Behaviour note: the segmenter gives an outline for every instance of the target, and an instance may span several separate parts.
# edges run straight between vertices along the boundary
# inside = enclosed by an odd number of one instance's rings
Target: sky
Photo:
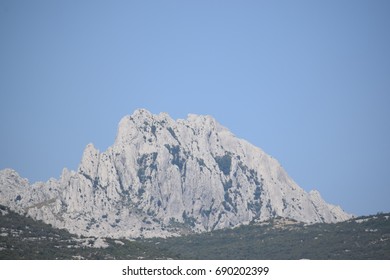
[[[339,205],[345,210],[356,215],[364,215],[390,211],[390,5],[389,1],[332,0],[326,1],[229,1],[150,1],[46,1],[0,0],[0,169],[12,168],[32,182],[58,178],[65,167],[76,171],[86,144],[92,143],[102,152],[113,144],[120,119],[142,107],[154,113],[167,112],[173,119],[186,118],[189,113],[211,115],[240,138],[244,138],[277,159],[296,182],[307,191],[316,188],[327,202]]]

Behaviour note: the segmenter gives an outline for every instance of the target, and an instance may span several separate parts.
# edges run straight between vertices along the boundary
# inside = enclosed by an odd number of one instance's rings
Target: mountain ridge
[[[236,136],[210,116],[189,114],[187,119],[173,120],[166,112],[155,115],[144,109],[138,109],[131,115],[125,116],[120,120],[114,144],[102,153],[91,143],[86,146],[77,172],[64,169],[59,179],[51,179],[46,182],[38,182],[31,185],[14,171],[8,169],[0,171],[0,203],[57,227],[68,229],[71,233],[105,237],[162,237],[179,235],[189,232],[201,232],[231,227],[256,221],[263,221],[279,216],[307,223],[330,222],[344,221],[352,217],[337,206],[327,204],[317,191],[307,193],[292,180],[277,161],[259,148]]]

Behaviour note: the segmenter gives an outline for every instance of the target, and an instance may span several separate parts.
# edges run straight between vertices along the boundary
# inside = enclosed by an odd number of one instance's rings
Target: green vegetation
[[[276,219],[268,224],[242,226],[235,229],[218,230],[213,232],[176,238],[169,238],[165,240],[159,240],[159,248],[168,250],[175,253],[177,258],[184,259],[310,259],[390,259],[390,222],[389,215],[380,215],[358,224],[354,220],[336,224],[324,224],[306,225],[299,223],[288,224],[283,220]]]
[[[132,241],[124,239],[116,240],[107,238],[103,239],[109,247],[103,248],[95,248],[91,246],[96,242],[96,238],[77,237],[64,230],[56,229],[39,221],[9,211],[6,207],[0,206],[0,259],[385,259],[390,260],[390,214],[381,214],[359,218],[336,224],[320,224],[308,225],[278,218],[266,223],[243,226],[233,229],[219,230],[201,234],[190,234],[182,237],[143,239]],[[187,225],[195,222],[184,213],[182,214]]]
[[[156,259],[161,258],[165,259],[171,257],[165,253],[163,249],[156,249],[152,246],[146,245],[141,242],[137,242],[124,239],[116,240],[108,238],[103,239],[108,246],[107,248],[94,248],[93,245],[98,240],[95,238],[79,237],[68,232],[62,229],[57,229],[40,221],[35,221],[28,217],[14,213],[7,208],[0,205],[0,259],[39,259],[43,260],[62,259]]]

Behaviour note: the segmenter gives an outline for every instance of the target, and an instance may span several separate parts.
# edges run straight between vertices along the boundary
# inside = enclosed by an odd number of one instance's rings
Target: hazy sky
[[[186,117],[188,113],[210,114],[239,137],[244,138],[278,159],[293,179],[306,190],[318,189],[326,201],[341,205],[346,211],[356,214],[368,214],[390,210],[390,1],[342,1],[237,1],[30,1],[0,0],[0,168],[13,168],[32,182],[59,176],[63,167],[76,169],[86,145],[91,142],[102,151],[114,143],[118,121],[138,108],[146,108],[153,113],[168,112],[174,119]]]

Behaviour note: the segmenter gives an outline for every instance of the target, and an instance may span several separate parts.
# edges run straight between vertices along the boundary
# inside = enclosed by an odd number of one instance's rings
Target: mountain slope
[[[232,229],[225,229],[212,232],[172,238],[144,240],[165,252],[174,254],[176,258],[185,259],[235,259],[242,260],[251,259],[255,260],[264,259],[295,259],[368,260],[390,260],[390,214],[386,213],[352,219],[343,222],[330,224],[320,223],[308,225],[281,218],[274,219],[264,223],[242,226]]]
[[[190,232],[202,232],[231,227],[256,221],[264,221],[276,217],[283,217],[306,223],[332,223],[352,218],[340,208],[326,203],[317,191],[307,193],[290,178],[277,161],[258,148],[235,136],[210,116],[189,115],[187,119],[174,121],[165,113],[154,115],[147,111],[140,109],[120,121],[115,143],[104,152],[100,152],[91,144],[87,145],[77,172],[64,169],[60,180],[52,179],[45,183],[36,183],[30,186],[27,180],[21,178],[15,171],[8,169],[0,171],[0,204],[7,205],[12,209],[77,234],[112,237],[151,237],[179,235]]]
[[[281,218],[277,218],[266,222],[229,229],[217,230],[212,232],[167,238],[129,240],[125,239],[93,238],[79,237],[70,234],[65,230],[56,229],[41,222],[15,213],[7,208],[0,205],[0,259],[188,259],[233,259],[242,260],[251,259],[255,260],[264,259],[335,259],[390,260],[390,213],[364,217],[360,217],[343,222],[331,224],[320,223],[308,225]]]

